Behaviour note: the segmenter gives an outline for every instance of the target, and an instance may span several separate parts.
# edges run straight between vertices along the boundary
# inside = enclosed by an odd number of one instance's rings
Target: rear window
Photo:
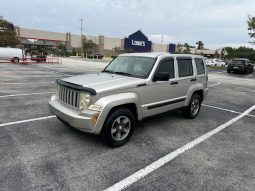
[[[199,58],[195,58],[195,61],[197,70],[197,74],[200,75],[206,74],[205,73],[205,66],[203,60],[204,59]]]
[[[245,61],[243,60],[233,60],[233,63],[238,64],[245,64]]]
[[[182,77],[193,76],[193,71],[192,60],[190,59],[177,58],[178,68],[179,73],[179,77]]]

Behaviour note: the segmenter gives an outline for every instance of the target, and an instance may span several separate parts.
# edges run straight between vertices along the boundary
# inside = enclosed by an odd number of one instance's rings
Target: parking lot
[[[193,120],[189,120],[183,117],[181,111],[172,111],[156,117],[145,120],[137,125],[133,136],[127,144],[121,147],[113,149],[105,145],[98,136],[83,133],[65,125],[49,112],[48,102],[55,88],[54,80],[74,75],[100,71],[107,63],[85,62],[76,65],[68,64],[57,64],[53,65],[41,64],[36,65],[0,64],[0,184],[0,190],[102,190],[115,188],[129,190],[227,190],[254,190],[255,186],[255,109],[251,108],[255,105],[255,73],[246,75],[240,74],[229,74],[224,70],[209,70],[209,95],[203,104],[199,117]],[[146,174],[148,165],[152,170]],[[138,170],[141,174],[136,177]],[[210,137],[208,133],[214,132]],[[161,158],[169,155],[167,159]],[[249,109],[250,113],[244,113]],[[236,118],[240,114],[244,116]],[[197,139],[202,136],[203,140]]]

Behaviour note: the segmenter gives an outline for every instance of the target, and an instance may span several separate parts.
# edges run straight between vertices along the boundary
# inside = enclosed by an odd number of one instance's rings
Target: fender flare
[[[98,119],[97,123],[95,127],[95,131],[98,133],[100,133],[103,127],[105,121],[107,117],[110,112],[114,107],[129,104],[135,104],[137,111],[137,116],[136,116],[138,120],[142,119],[142,117],[143,115],[141,106],[139,104],[140,100],[137,94],[133,92],[129,92],[127,93],[122,93],[106,96],[101,98],[94,103],[95,105],[99,105],[103,108],[102,109],[98,118]]]

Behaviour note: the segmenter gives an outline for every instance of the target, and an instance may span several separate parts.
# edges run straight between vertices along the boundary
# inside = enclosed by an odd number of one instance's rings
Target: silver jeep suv
[[[186,117],[191,119],[196,118],[200,110],[201,103],[205,98],[207,94],[207,83],[208,79],[205,62],[203,57],[194,55],[170,54],[166,53],[134,53],[130,54],[122,54],[115,59],[102,71],[96,74],[88,74],[57,80],[57,89],[56,94],[52,96],[49,103],[51,111],[60,119],[75,128],[85,132],[96,134],[100,134],[107,144],[113,147],[121,146],[127,142],[132,135],[136,122],[142,120],[143,118],[180,108]]]

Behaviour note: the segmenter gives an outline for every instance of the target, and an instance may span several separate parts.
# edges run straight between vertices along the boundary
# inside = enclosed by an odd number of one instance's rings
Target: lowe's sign
[[[128,36],[128,38],[125,38],[124,41],[124,49],[133,52],[150,52],[151,50],[151,41],[149,41],[147,37],[139,30],[138,31]]]

